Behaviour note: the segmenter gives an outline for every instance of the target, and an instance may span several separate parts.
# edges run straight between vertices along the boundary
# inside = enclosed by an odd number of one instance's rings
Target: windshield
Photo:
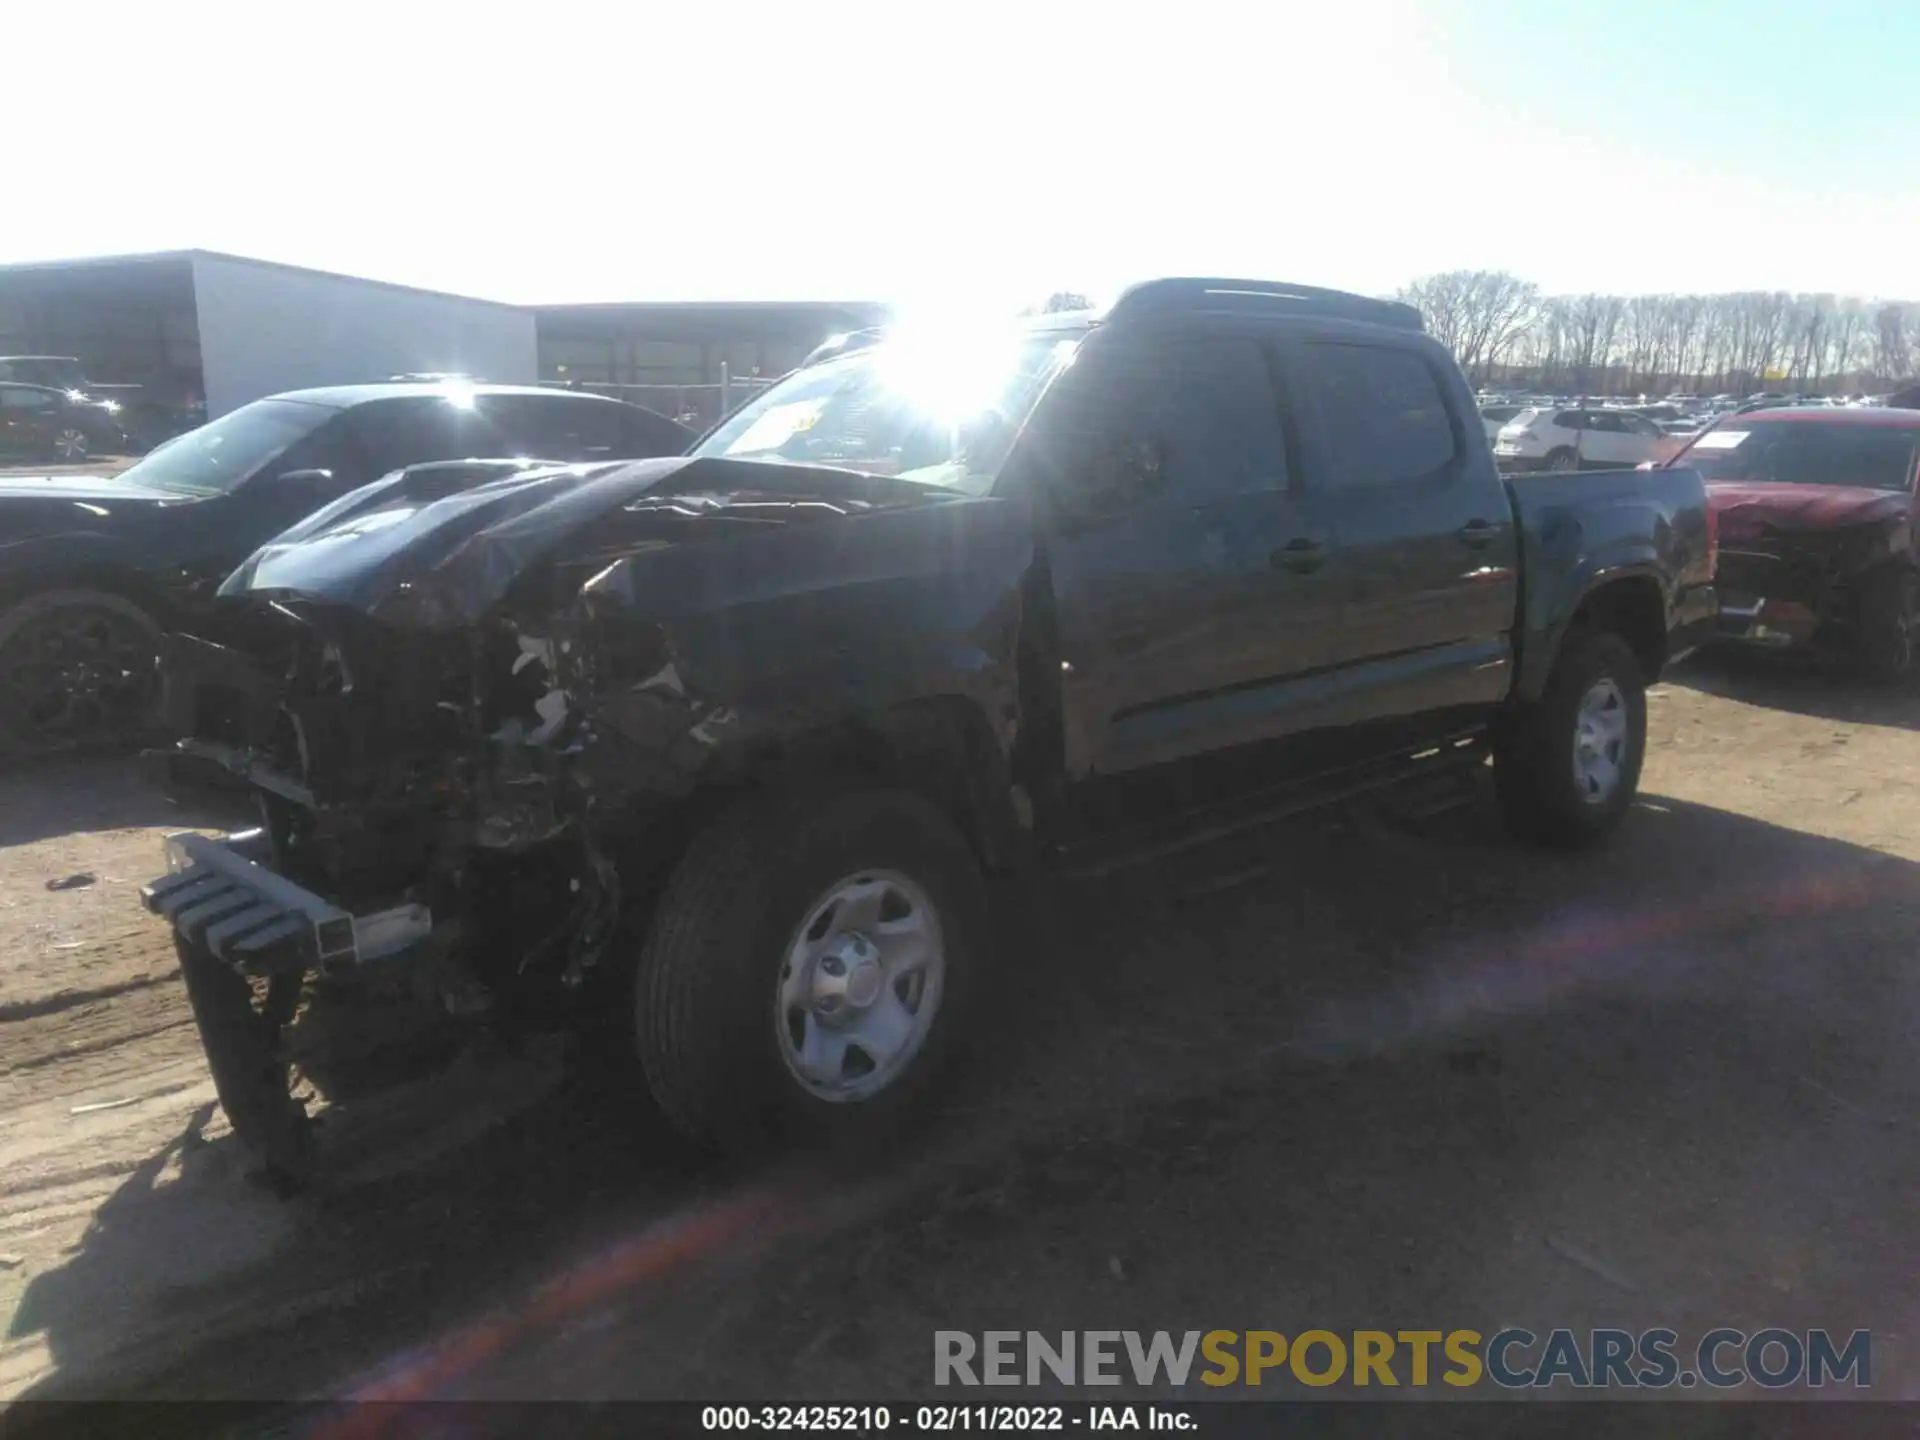
[[[157,488],[197,495],[223,494],[232,490],[294,443],[312,433],[337,413],[333,408],[295,401],[270,399],[254,402],[171,440],[122,473],[126,479]]]
[[[880,474],[981,494],[990,488],[1022,423],[1051,377],[1071,359],[1081,332],[1052,330],[1011,334],[980,344],[892,341],[799,371],[738,411],[692,452],[699,456],[816,464]]]
[[[1811,421],[1755,421],[1737,419],[1702,434],[1671,463],[1695,469],[1707,480],[1811,484],[1905,491],[1912,482],[1920,429]]]

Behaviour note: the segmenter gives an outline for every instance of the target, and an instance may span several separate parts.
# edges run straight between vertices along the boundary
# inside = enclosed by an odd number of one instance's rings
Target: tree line
[[[1810,393],[1850,393],[1888,388],[1920,368],[1920,304],[1771,290],[1703,295],[1543,295],[1534,283],[1505,272],[1461,270],[1428,276],[1404,288],[1397,297],[1418,307],[1430,332],[1450,347],[1473,382],[1578,394],[1747,393],[1767,387]]]

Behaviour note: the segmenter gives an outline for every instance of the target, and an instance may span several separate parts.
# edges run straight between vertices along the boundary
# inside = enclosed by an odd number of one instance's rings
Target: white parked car
[[[1621,410],[1576,407],[1561,409],[1527,409],[1500,429],[1493,448],[1499,468],[1509,471],[1571,471],[1583,468],[1628,468],[1664,458],[1672,447],[1658,426],[1643,417]]]
[[[1491,442],[1497,439],[1500,430],[1528,407],[1513,403],[1489,403],[1480,405],[1479,410],[1488,440]]]

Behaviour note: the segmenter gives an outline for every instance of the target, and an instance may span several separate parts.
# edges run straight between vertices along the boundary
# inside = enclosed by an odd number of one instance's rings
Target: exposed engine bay
[[[848,645],[866,636],[900,676],[898,582],[970,544],[993,563],[946,585],[979,592],[945,613],[976,635],[982,610],[1002,613],[993,647],[1011,653],[1005,577],[1025,564],[1017,530],[966,519],[973,507],[932,486],[781,464],[680,459],[531,471],[451,495],[411,494],[405,473],[319,513],[257,554],[227,582],[207,634],[167,636],[162,657],[164,708],[179,754],[245,778],[260,814],[261,866],[346,916],[374,941],[316,948],[308,926],[244,907],[239,889],[224,910],[188,855],[176,860],[180,893],[148,901],[179,921],[182,904],[197,903],[212,927],[259,915],[253,938],[288,930],[279,958],[263,951],[251,968],[342,967],[419,949],[459,959],[454,981],[469,1008],[484,1008],[498,989],[530,979],[576,989],[599,961],[622,910],[620,855],[670,833],[675,809],[756,731],[790,731],[835,697],[819,670],[839,666],[845,694],[864,683]],[[912,518],[896,544],[835,542],[833,520]],[[677,550],[698,545],[700,564],[673,563]],[[786,534],[777,554],[752,540]],[[791,543],[802,526],[820,543]],[[938,637],[940,624],[904,632]]]

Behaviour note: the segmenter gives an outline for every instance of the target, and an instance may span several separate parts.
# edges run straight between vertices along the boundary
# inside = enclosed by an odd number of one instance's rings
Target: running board
[[[1481,764],[1490,749],[1483,731],[1453,737],[1420,752],[1338,772],[1299,786],[1268,790],[1182,815],[1171,821],[1127,829],[1052,848],[1048,853],[1049,868],[1066,879],[1094,879],[1119,871],[1172,858],[1303,813],[1348,801],[1377,791],[1407,786],[1423,801],[1415,813],[1422,817],[1458,807],[1472,796],[1466,773]]]

